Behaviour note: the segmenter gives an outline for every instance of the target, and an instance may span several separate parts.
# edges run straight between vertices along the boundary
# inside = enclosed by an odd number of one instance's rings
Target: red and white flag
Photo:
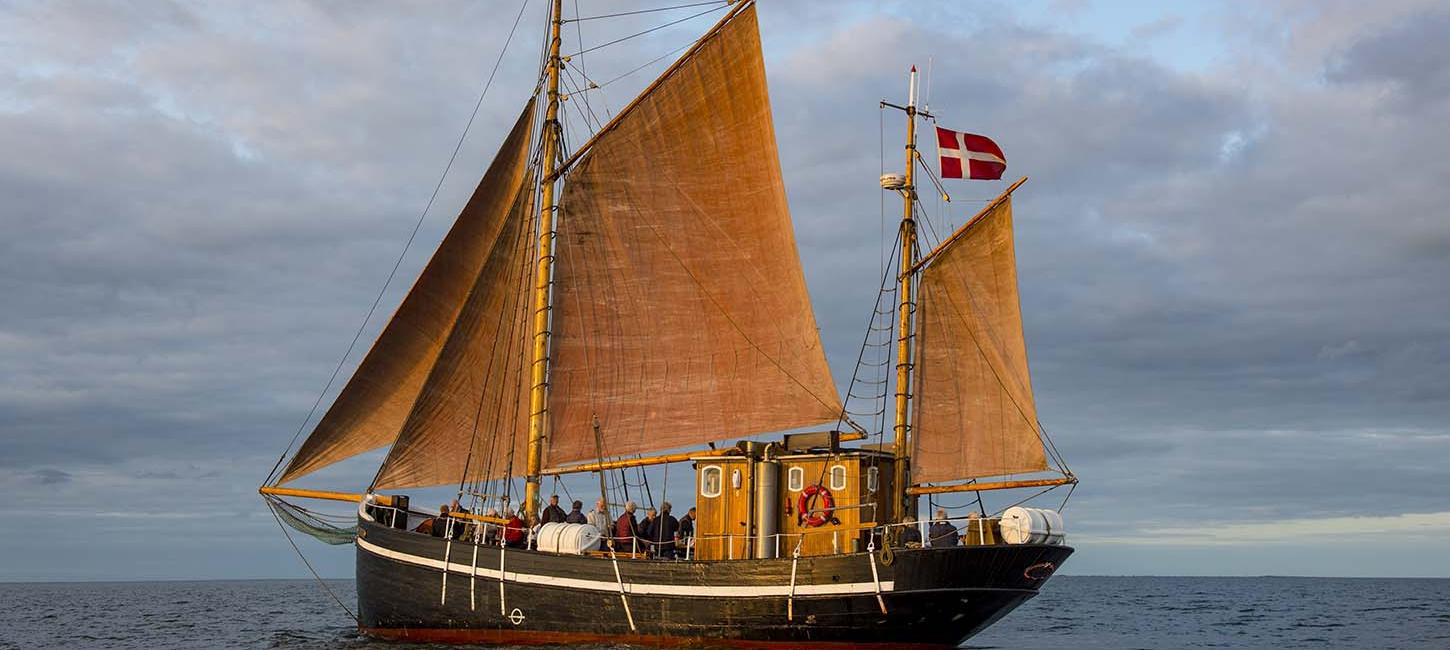
[[[1006,168],[1005,156],[998,145],[988,138],[983,136],[936,127],[941,177],[959,179],[996,180],[1001,178]]]

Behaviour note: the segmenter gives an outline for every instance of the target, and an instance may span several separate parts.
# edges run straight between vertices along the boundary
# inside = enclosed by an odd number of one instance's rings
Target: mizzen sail
[[[1022,328],[1013,239],[1011,199],[1009,195],[992,206],[938,251],[921,275],[917,338],[915,409],[913,421],[912,483],[926,483],[1039,471],[1048,467],[1039,432]]]
[[[613,456],[674,448],[834,421],[840,414],[839,400],[823,352],[799,260],[778,162],[754,5],[745,7],[707,36],[594,140],[566,176],[556,253],[547,463],[555,465],[598,457],[592,423],[598,418],[604,455]]]
[[[466,206],[393,316],[336,400],[292,459],[278,482],[282,484],[341,460],[389,444],[396,439],[459,317],[514,208],[517,196],[526,183],[533,119],[532,100],[512,129]]]

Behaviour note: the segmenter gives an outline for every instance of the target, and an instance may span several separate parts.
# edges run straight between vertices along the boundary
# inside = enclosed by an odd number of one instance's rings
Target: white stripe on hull
[[[427,558],[384,548],[359,537],[355,540],[358,548],[378,556],[405,563],[481,577],[524,584],[616,593],[620,592],[621,584],[613,581],[603,581],[496,570]],[[623,581],[622,588],[627,595],[709,597],[786,597],[791,595],[791,588],[788,584],[774,585],[686,585],[637,583]],[[877,584],[869,582],[856,583],[798,584],[794,586],[794,596],[815,596],[873,594],[877,592]],[[880,582],[880,591],[894,591],[894,580]],[[866,555],[866,561],[874,562],[874,558]]]

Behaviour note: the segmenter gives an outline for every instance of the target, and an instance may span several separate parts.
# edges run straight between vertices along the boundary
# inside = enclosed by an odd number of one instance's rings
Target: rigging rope
[[[333,591],[320,576],[305,556],[292,538],[285,525],[274,509],[273,512],[274,518],[290,544],[299,557],[317,581],[332,598],[356,623],[360,624],[359,618]]]
[[[712,0],[705,2],[700,2],[685,4],[649,9],[615,13],[585,17],[578,17],[563,22],[581,22],[593,20],[627,16],[645,14],[687,8],[716,4],[728,3],[734,0]],[[576,16],[577,14],[577,0],[576,1]]]
[[[594,51],[654,32],[719,10],[728,6],[728,4],[723,4],[719,6],[711,8],[671,22],[667,23],[611,41],[582,50],[565,56],[565,58],[570,58]]]
[[[585,80],[590,82],[593,86],[585,89],[585,93],[595,90],[601,90],[605,87],[615,82],[632,75],[670,56],[678,53],[688,48],[696,42],[697,38],[686,43],[626,72],[601,83],[597,82],[585,75],[584,76]]]

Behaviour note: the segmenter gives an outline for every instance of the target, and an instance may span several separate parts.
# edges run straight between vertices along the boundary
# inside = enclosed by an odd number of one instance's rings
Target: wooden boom
[[[699,451],[685,452],[648,457],[623,459],[544,469],[539,474],[548,476],[616,469],[663,464],[686,461],[694,458],[723,456],[740,453],[739,449],[733,446],[727,448]]]
[[[1042,487],[1075,484],[1079,481],[1073,476],[1066,476],[1060,478],[994,482],[990,483],[972,483],[938,486],[922,485],[909,487],[906,493],[913,495],[985,491],[1031,487]]]
[[[349,493],[330,491],[289,488],[274,486],[263,486],[258,489],[259,494],[277,496],[286,496],[338,501],[361,502],[368,495],[363,493]],[[384,495],[373,495],[375,504],[386,506],[393,505],[392,497]]]
[[[493,517],[470,513],[450,512],[448,516],[452,518],[462,519],[502,525],[507,525],[510,520],[500,517]]]
[[[549,476],[646,466],[687,461],[696,458],[725,456],[742,453],[740,447],[732,446],[724,448],[709,450],[701,450],[646,457],[621,459],[542,469],[540,475]],[[840,433],[839,442],[845,442],[864,439],[867,435],[854,431]],[[829,439],[826,431],[806,434],[790,434],[786,436],[788,444],[793,436],[805,437],[820,436],[820,443],[825,444]]]

